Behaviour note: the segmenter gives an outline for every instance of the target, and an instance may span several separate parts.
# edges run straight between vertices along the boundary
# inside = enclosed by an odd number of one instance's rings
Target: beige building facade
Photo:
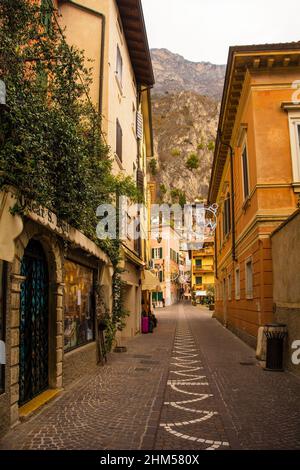
[[[114,173],[132,177],[136,182],[139,189],[147,202],[147,161],[153,154],[151,99],[150,90],[154,83],[152,66],[141,4],[140,0],[129,2],[122,0],[79,0],[75,1],[58,1],[58,10],[61,16],[60,21],[65,30],[66,38],[69,43],[84,51],[88,66],[92,67],[91,99],[102,115],[102,132],[111,152]],[[143,240],[134,240],[129,231],[122,243],[122,261],[124,288],[124,307],[130,312],[126,327],[122,333],[123,338],[131,337],[140,332],[141,318],[142,281],[147,259],[147,208],[140,215]],[[128,205],[127,216],[128,226],[133,225],[138,217],[136,207]]]

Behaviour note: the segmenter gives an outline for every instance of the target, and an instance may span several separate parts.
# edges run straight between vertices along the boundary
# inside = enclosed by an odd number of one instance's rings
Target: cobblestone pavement
[[[158,311],[159,326],[153,335],[141,336],[128,342],[128,353],[119,355],[112,353],[108,366],[96,368],[92,374],[84,376],[61,395],[28,421],[15,427],[0,442],[0,449],[146,449],[189,450],[216,449],[300,449],[300,380],[287,373],[264,372],[255,359],[255,352],[219,324],[206,309],[187,305],[178,305]]]
[[[128,352],[124,354],[112,354],[106,367],[96,367],[93,374],[84,376],[58,398],[49,404],[36,416],[12,429],[0,442],[0,449],[62,449],[117,450],[140,449],[143,442],[147,443],[146,447],[153,448],[159,413],[157,398],[163,394],[168,366],[174,338],[177,314],[173,315],[167,312],[162,317],[158,328],[153,335],[146,335],[137,337],[127,343]]]

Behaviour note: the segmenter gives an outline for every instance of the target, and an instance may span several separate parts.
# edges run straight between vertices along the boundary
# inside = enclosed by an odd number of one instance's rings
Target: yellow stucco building
[[[205,242],[202,249],[196,250],[191,251],[192,271],[192,278],[191,280],[192,290],[194,298],[198,298],[198,300],[203,301],[209,297],[209,296],[213,296],[214,290],[214,284],[215,280],[214,275],[214,242],[213,238],[208,238]]]
[[[209,192],[209,202],[219,204],[215,242],[216,246],[216,315],[218,319],[250,344],[255,346],[259,328],[274,320],[273,275],[271,233],[296,210],[300,189],[300,106],[298,84],[300,68],[300,43],[232,47],[230,49],[218,130],[218,135]]]
[[[105,139],[110,148],[113,159],[113,173],[133,177],[144,196],[144,200],[148,202],[147,185],[147,161],[153,154],[153,145],[150,89],[154,83],[153,71],[142,9],[141,0],[126,1],[122,0],[64,0],[57,2],[61,25],[64,29],[67,41],[85,52],[88,67],[92,67],[91,101],[97,106],[102,117],[102,131]],[[125,330],[121,333],[123,337],[132,337],[140,331],[142,285],[149,249],[147,243],[148,232],[147,221],[147,208],[141,216],[141,228],[144,240],[134,240],[128,232],[127,238],[122,244],[124,295],[125,308],[130,312]],[[138,218],[135,208],[129,206],[126,216],[130,225]]]

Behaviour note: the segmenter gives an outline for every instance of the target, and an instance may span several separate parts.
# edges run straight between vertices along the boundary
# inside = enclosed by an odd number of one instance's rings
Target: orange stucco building
[[[216,268],[216,316],[220,321],[254,347],[259,327],[273,320],[273,285],[272,256],[270,234],[295,211],[300,191],[300,104],[297,100],[297,80],[300,74],[300,42],[290,44],[234,47],[230,48],[218,130],[218,134],[209,192],[209,202],[219,204],[215,242]]]

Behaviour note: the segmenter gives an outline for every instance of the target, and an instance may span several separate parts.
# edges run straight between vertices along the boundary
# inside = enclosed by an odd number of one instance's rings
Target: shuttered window
[[[163,257],[163,249],[161,248],[155,248],[153,249],[152,250],[152,259],[162,259]]]

